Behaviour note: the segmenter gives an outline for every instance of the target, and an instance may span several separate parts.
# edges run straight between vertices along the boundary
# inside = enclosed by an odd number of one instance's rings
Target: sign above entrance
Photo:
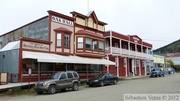
[[[49,51],[49,45],[44,44],[40,43],[31,42],[23,41],[22,44],[22,48],[25,49],[38,50],[45,51]]]
[[[73,26],[73,22],[65,19],[53,16],[52,17],[52,21],[59,23],[65,24],[66,25]]]

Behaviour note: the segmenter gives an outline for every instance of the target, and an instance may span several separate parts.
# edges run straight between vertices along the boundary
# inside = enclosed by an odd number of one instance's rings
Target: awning
[[[22,58],[25,59],[37,59],[38,62],[42,62],[55,63],[70,63],[85,64],[94,64],[109,65],[115,65],[115,62],[110,61],[108,60],[102,59],[92,58],[88,58],[76,56],[65,56],[56,54],[48,53],[32,52],[27,51],[23,51],[22,54]]]

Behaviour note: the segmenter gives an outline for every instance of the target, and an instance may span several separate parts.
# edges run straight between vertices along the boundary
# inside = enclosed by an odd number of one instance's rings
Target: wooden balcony
[[[130,50],[119,48],[114,47],[110,48],[111,47],[106,47],[105,50],[105,54],[120,55],[121,56],[133,58],[138,58],[152,60],[153,58],[152,54],[144,53]]]

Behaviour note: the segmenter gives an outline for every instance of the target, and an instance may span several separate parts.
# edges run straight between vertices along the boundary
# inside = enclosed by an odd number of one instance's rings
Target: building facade
[[[106,65],[115,65],[115,63],[104,59],[105,51],[105,39],[103,35],[105,31],[105,25],[107,24],[98,20],[94,11],[89,13],[88,15],[84,15],[77,12],[71,12],[72,17],[64,15],[60,13],[52,11],[48,11],[48,16],[46,16],[30,23],[0,36],[0,43],[2,48],[0,51],[0,56],[2,57],[0,60],[1,65],[0,66],[0,71],[9,73],[9,82],[20,82],[35,81],[45,79],[54,72],[59,71],[74,70],[78,72],[81,79],[85,79],[90,78],[99,73],[103,73],[103,67],[106,63]]]
[[[152,45],[141,40],[143,39],[140,38],[136,35],[126,35],[128,36],[112,31],[107,31],[106,33],[105,31],[105,36],[106,40],[105,45],[106,59],[109,60],[113,61],[117,64],[114,66],[109,66],[107,65],[104,70],[107,70],[107,72],[113,73],[117,75],[118,76],[132,76],[141,75],[145,75],[149,73],[152,65],[152,52],[151,54]]]

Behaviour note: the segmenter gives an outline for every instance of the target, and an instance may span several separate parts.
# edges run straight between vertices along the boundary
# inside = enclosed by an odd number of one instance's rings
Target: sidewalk
[[[2,85],[0,85],[0,91],[6,89],[15,87],[19,87],[31,85],[36,84],[33,82],[29,82],[31,83],[25,82],[23,83],[10,83]]]
[[[119,77],[119,80],[130,80],[135,79],[148,78],[150,76],[148,75],[144,75],[140,76],[136,76],[124,77]]]

